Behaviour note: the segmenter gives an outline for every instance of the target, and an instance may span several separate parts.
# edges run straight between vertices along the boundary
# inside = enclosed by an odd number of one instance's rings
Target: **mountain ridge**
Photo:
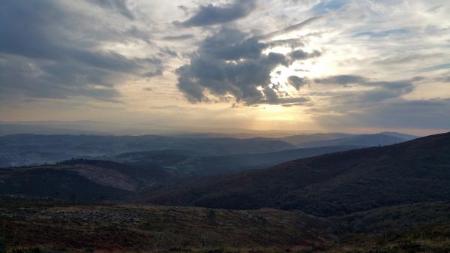
[[[195,185],[185,185],[176,190],[171,191],[149,193],[146,200],[150,203],[200,206],[213,208],[252,209],[266,207],[288,209],[299,209],[317,215],[327,216],[336,213],[341,214],[366,210],[377,207],[397,204],[435,200],[446,200],[450,198],[450,133],[420,138],[407,142],[384,147],[375,147],[341,152],[287,162],[268,169],[242,173],[209,182],[199,182]]]

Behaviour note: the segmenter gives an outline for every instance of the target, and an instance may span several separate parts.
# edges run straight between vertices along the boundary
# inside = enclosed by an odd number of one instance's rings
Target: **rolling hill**
[[[174,183],[177,179],[176,175],[167,170],[156,168],[143,169],[132,167],[117,163],[107,161],[85,160],[72,160],[52,165],[44,165],[0,170],[0,195],[29,197],[34,198],[47,198],[80,202],[95,202],[124,200],[130,197],[143,188],[156,187],[170,183]]]
[[[167,189],[147,193],[143,198],[150,203],[177,205],[189,205],[216,208],[243,209],[251,209],[267,207],[286,209],[298,209],[315,215],[326,216],[356,212],[375,208],[400,204],[430,201],[450,200],[450,133],[426,137],[395,145],[354,150],[292,161],[278,165],[268,169],[248,172],[216,179],[182,185],[175,189]]]
[[[75,201],[115,201],[128,199],[145,189],[153,189],[167,186],[171,187],[185,181],[202,180],[197,178],[230,174],[246,170],[263,168],[270,165],[300,157],[310,157],[316,155],[351,149],[351,147],[326,147],[318,148],[290,150],[270,153],[221,156],[199,156],[193,152],[172,150],[129,153],[122,154],[111,158],[115,161],[99,160],[73,159],[54,164],[12,168],[0,170],[0,195],[14,195],[43,198],[50,198]]]
[[[322,141],[334,140],[354,136],[350,134],[340,133],[318,133],[316,134],[303,134],[288,136],[281,138],[280,139],[293,145],[299,146],[300,147],[305,146],[309,146],[309,143],[312,143]]]
[[[297,146],[302,147],[313,147],[336,146],[358,146],[362,147],[383,146],[395,144],[411,140],[417,138],[416,136],[408,135],[399,133],[391,132],[382,132],[384,133],[370,134],[363,134],[355,135],[335,133],[323,134],[303,135],[291,136],[283,138],[282,140]]]
[[[308,148],[292,149],[275,152],[250,154],[222,155],[204,156],[191,151],[175,150],[150,151],[142,152],[134,152],[121,154],[111,157],[103,157],[100,159],[110,160],[139,168],[161,168],[177,172],[179,175],[188,176],[213,176],[229,174],[254,169],[260,169],[275,165],[286,161],[336,152],[358,148],[354,146],[337,146],[335,147],[326,147]]]
[[[73,135],[39,135],[24,134],[16,135],[0,136],[0,167],[23,166],[57,162],[74,158],[95,158],[101,156],[111,156],[123,153],[130,152],[150,151],[159,150],[189,150],[195,153],[207,156],[212,155],[227,155],[249,153],[262,153],[273,152],[295,148],[295,146],[277,139],[263,138],[251,138],[247,139],[229,138],[200,138],[150,135],[139,136]]]

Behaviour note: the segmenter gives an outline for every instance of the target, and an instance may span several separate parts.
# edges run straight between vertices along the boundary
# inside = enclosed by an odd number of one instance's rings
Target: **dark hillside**
[[[290,209],[299,209],[313,214],[325,216],[355,212],[385,206],[426,201],[450,200],[450,134],[441,134],[422,138],[408,142],[390,146],[354,150],[287,162],[265,170],[244,173],[207,182],[198,182],[194,185],[184,185],[172,191],[153,192],[146,196],[148,202],[164,204],[192,205],[217,208],[248,209],[267,207]]]
[[[124,200],[130,197],[142,188],[157,187],[172,182],[176,181],[176,175],[166,170],[150,167],[145,169],[133,167],[118,163],[108,161],[86,160],[71,160],[53,165],[46,165],[5,169],[0,170],[0,195],[6,195],[21,196],[37,198],[48,198],[74,201],[89,202],[119,200]]]
[[[354,146],[334,146],[332,147],[304,148],[286,150],[266,153],[225,155],[203,156],[190,151],[174,150],[153,151],[126,153],[111,157],[101,158],[140,168],[160,168],[176,172],[181,175],[188,176],[213,176],[229,174],[252,169],[261,169],[294,159],[298,159],[357,148]]]
[[[43,167],[30,170],[4,171],[0,171],[0,193],[4,195],[25,196],[35,198],[44,198],[61,199],[73,201],[89,202],[96,201],[103,201],[113,199],[117,200],[126,198],[131,192],[126,190],[120,189],[114,187],[98,184],[72,171],[55,170],[54,168],[47,168]]]
[[[64,202],[8,198],[0,198],[0,241],[7,252],[143,252],[254,253],[295,252],[299,253],[322,252],[336,253],[347,252],[398,252],[402,253],[419,252],[447,252],[450,247],[450,204],[443,202],[415,204],[376,209],[340,217],[320,218],[308,215],[298,211],[287,211],[272,209],[250,210],[230,210],[187,207],[170,207],[135,205],[83,205]]]

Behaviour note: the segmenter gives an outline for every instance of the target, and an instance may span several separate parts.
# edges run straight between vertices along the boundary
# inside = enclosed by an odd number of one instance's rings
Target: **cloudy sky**
[[[393,130],[415,133],[437,132],[450,129],[450,2],[446,0],[231,0],[216,1],[195,0],[1,0],[0,13],[0,121],[93,121],[115,126],[132,127],[154,131],[162,130],[185,131],[239,131],[243,129],[266,131],[336,131],[359,132]]]

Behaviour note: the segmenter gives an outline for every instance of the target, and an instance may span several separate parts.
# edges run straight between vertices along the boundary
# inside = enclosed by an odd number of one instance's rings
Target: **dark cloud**
[[[302,78],[297,76],[291,76],[288,78],[288,82],[289,84],[297,89],[299,89],[303,86],[307,84],[308,84],[308,80],[306,78]]]
[[[337,84],[341,85],[356,84],[362,84],[367,83],[368,79],[364,77],[355,75],[338,75],[336,76],[332,76],[324,78],[313,80],[317,83],[324,84]]]
[[[119,97],[119,93],[109,84],[113,82],[113,79],[121,77],[105,70],[97,69],[77,64],[61,64],[54,62],[36,63],[25,57],[11,56],[6,57],[0,54],[0,99],[21,96],[37,98],[66,98],[70,96],[85,96],[103,100],[114,101]]]
[[[190,64],[185,65],[178,69],[178,86],[190,102],[204,102],[210,99],[207,94],[211,94],[222,99],[233,99],[248,105],[264,103],[269,104],[296,104],[305,103],[309,99],[291,97],[284,91],[280,90],[281,84],[271,82],[271,72],[280,65],[289,66],[295,61],[318,57],[322,54],[317,51],[307,52],[297,49],[285,55],[276,53],[263,53],[274,45],[269,42],[262,42],[260,37],[256,37],[238,30],[229,28],[224,28],[204,40],[200,45],[198,51],[190,58]],[[309,81],[292,75],[286,84],[298,89]]]
[[[87,96],[102,99],[114,99],[120,94],[114,90],[113,86],[129,75],[143,75],[156,74],[161,72],[162,64],[160,60],[155,58],[143,59],[129,59],[119,54],[109,51],[98,51],[98,47],[104,42],[121,41],[126,34],[122,34],[118,31],[107,29],[102,29],[90,20],[86,20],[85,13],[76,13],[68,9],[58,1],[48,0],[36,1],[14,0],[4,0],[0,12],[0,83],[0,96],[18,95],[36,97],[63,98],[69,96]],[[99,4],[106,4],[106,1],[95,1]]]
[[[192,57],[189,64],[181,67],[177,72],[179,77],[178,82],[178,87],[186,96],[192,102],[208,101],[207,93],[211,93],[216,96],[223,98],[232,96],[236,101],[248,104],[267,103],[272,104],[293,103],[292,99],[296,99],[296,102],[304,102],[305,98],[289,98],[278,89],[279,85],[271,83],[271,73],[276,66],[283,65],[287,66],[292,60],[287,56],[275,53],[264,54],[263,50],[268,46],[252,37],[240,31],[233,29],[224,29],[203,41],[198,50]],[[298,81],[293,85],[298,87]]]
[[[194,35],[192,34],[183,34],[181,35],[167,36],[163,37],[164,40],[173,41],[185,40],[194,38]]]
[[[286,97],[282,98],[278,97],[277,98],[270,103],[270,104],[274,104],[281,105],[287,107],[301,105],[306,105],[311,106],[313,105],[310,99],[306,97]]]
[[[256,6],[255,0],[236,0],[232,3],[220,6],[211,4],[205,6],[201,6],[197,12],[190,18],[181,24],[187,26],[206,26],[225,23],[233,21],[244,17],[248,15]]]
[[[222,29],[221,31],[203,41],[200,50],[202,54],[210,56],[210,57],[222,60],[228,60],[251,59],[259,58],[262,54],[262,50],[267,46],[254,38],[248,38],[247,35],[237,30],[229,29]]]
[[[321,56],[321,52],[317,51],[314,51],[310,53],[306,52],[302,50],[296,50],[292,52],[288,55],[290,56],[292,60],[303,60],[311,58],[313,58]]]

